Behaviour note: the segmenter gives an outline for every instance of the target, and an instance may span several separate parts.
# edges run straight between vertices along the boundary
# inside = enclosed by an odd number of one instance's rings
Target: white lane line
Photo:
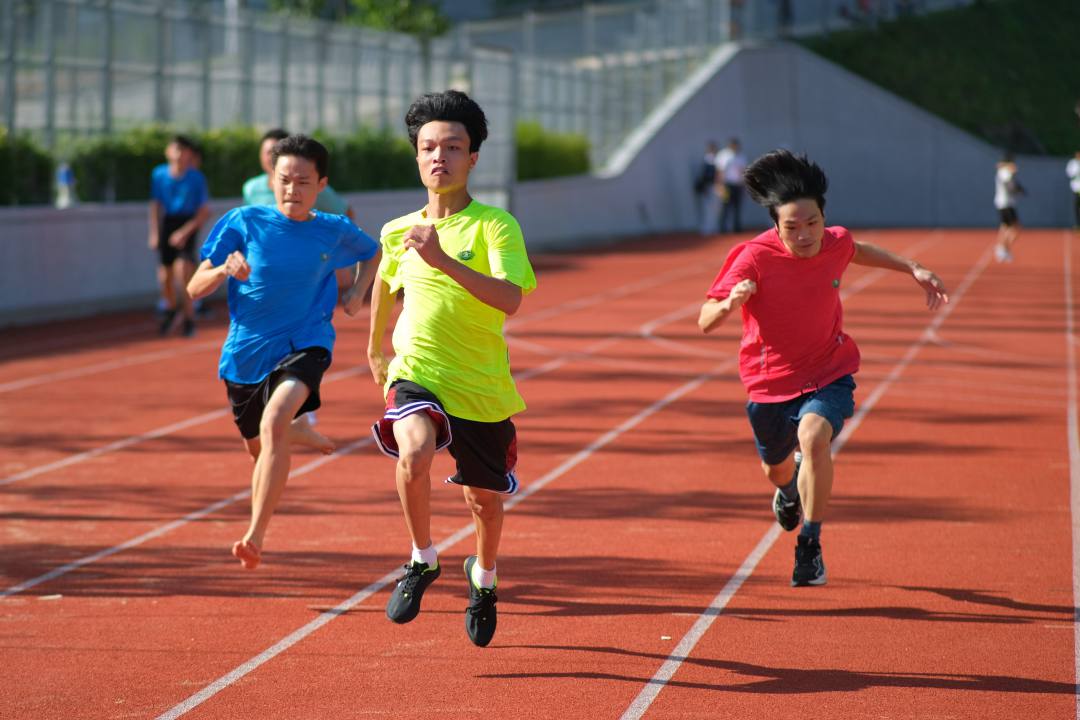
[[[780,536],[777,525],[771,524],[768,530],[729,581],[698,618],[665,661],[622,715],[620,720],[637,720],[642,717],[693,650],[742,585],[752,574],[761,560]],[[901,375],[922,348],[933,341],[936,331],[959,304],[964,295],[990,262],[991,250],[987,249],[950,298],[951,302],[938,312],[916,342],[912,344],[886,378],[876,386],[874,391],[833,442],[833,456],[837,455],[851,436],[889,388]]]
[[[191,418],[138,435],[129,437],[91,450],[78,453],[48,464],[28,469],[7,477],[0,478],[0,487],[89,460],[113,451],[122,449],[212,420],[227,414],[229,409],[223,409]],[[699,269],[698,265],[688,265],[670,272],[637,281],[592,295],[561,303],[536,313],[507,321],[507,327],[518,327],[528,323],[551,318],[579,309],[641,291]],[[523,379],[547,372],[560,366],[566,362],[555,360],[533,370],[523,373]],[[361,369],[366,369],[366,364],[345,372],[352,374]],[[323,381],[328,383],[338,378],[332,373]],[[75,373],[78,368],[53,374]],[[98,370],[109,362],[97,365]]]
[[[78,367],[31,376],[18,380],[0,383],[0,393],[5,393],[43,384],[76,378],[160,360],[167,360],[178,356],[196,353],[220,347],[221,342],[199,343],[170,348],[163,350],[140,354]]]
[[[16,584],[0,592],[0,598],[11,596],[68,573],[89,564],[142,544],[148,541],[166,534],[182,526],[195,521],[251,496],[251,488],[243,491],[160,526],[122,543],[83,557],[36,577]],[[347,455],[372,443],[374,438],[369,437],[354,442],[338,450],[332,455],[317,458],[292,471],[289,476],[290,479],[302,476],[339,457]]]
[[[222,342],[215,341],[180,346],[48,373],[44,373],[6,382],[0,384],[0,394],[6,393],[48,383],[72,379],[192,353],[219,348]],[[699,270],[698,265],[687,265],[669,272],[624,285],[589,296],[583,297],[517,318],[510,318],[505,325],[509,329],[558,316],[567,312],[586,308],[644,290],[654,286]],[[146,334],[144,329],[121,328],[117,331],[105,333],[102,337],[117,337],[135,334]],[[53,345],[64,346],[70,342],[70,338],[54,341]],[[18,361],[26,356],[9,358],[9,361]]]
[[[257,655],[216,680],[159,716],[157,720],[170,720],[180,717],[287,650],[328,623],[394,582],[400,576],[400,571],[393,571],[367,586],[346,600],[322,614]],[[507,502],[505,508],[509,510],[586,460],[595,453],[654,414],[702,385],[717,372],[718,368],[685,383],[599,437],[587,446],[529,485]],[[437,544],[436,548],[441,552],[472,535],[475,529],[471,522]],[[734,361],[726,361],[723,365],[730,365]]]
[[[1070,474],[1070,498],[1072,533],[1072,552],[1074,611],[1074,672],[1076,703],[1076,718],[1080,720],[1080,421],[1078,417],[1078,401],[1075,312],[1072,277],[1072,232],[1065,231],[1064,262],[1065,313],[1066,317],[1065,339],[1067,364],[1067,439]]]
[[[397,570],[384,576],[273,645],[159,716],[157,720],[169,720],[180,717],[287,650],[328,623],[394,582],[400,574]],[[710,379],[733,368],[738,360],[730,357],[709,371],[683,384],[646,408],[599,437],[583,449],[526,487],[506,503],[505,507],[508,511],[586,460],[595,453],[654,414],[701,386]],[[475,529],[471,522],[437,544],[436,549],[441,552],[472,535]],[[557,358],[535,370],[559,367],[572,357],[584,355],[584,350],[564,358]],[[598,341],[591,346],[600,349],[624,338],[620,335]],[[748,578],[752,568],[745,574]]]
[[[230,413],[230,409],[223,408],[155,429],[139,435],[131,436],[97,448],[74,454],[51,463],[34,467],[0,479],[0,487],[83,462],[105,454],[130,447],[146,441],[155,439],[226,416]],[[366,364],[340,371],[330,373],[323,379],[323,384],[328,384],[344,378],[351,377],[368,370]]]
[[[0,597],[15,594],[41,583],[58,577],[95,561],[141,544],[146,541],[163,535],[189,522],[249,496],[251,490],[215,503],[196,512],[113,547],[98,552],[75,561],[41,576],[12,587],[1,593]],[[515,376],[515,380],[522,381],[556,370],[566,364],[569,360],[580,359],[591,353],[597,352],[625,338],[625,334],[617,334],[596,342],[582,351],[573,352]],[[346,452],[338,451],[332,455],[316,460],[303,467],[305,472],[332,461]],[[327,376],[326,383],[365,370],[366,366],[359,367]],[[734,358],[720,366],[727,367],[734,364]],[[225,415],[228,410],[214,412],[215,415]]]

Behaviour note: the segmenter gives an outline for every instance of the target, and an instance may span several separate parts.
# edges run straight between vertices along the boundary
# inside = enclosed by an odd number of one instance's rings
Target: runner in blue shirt
[[[207,180],[196,166],[197,147],[192,140],[182,135],[175,135],[164,150],[167,162],[154,168],[151,177],[151,195],[148,245],[159,254],[158,278],[161,289],[164,314],[159,330],[162,335],[167,333],[175,320],[178,302],[183,314],[183,335],[188,336],[194,335],[194,314],[191,301],[183,291],[177,293],[174,287],[182,289],[191,278],[195,268],[195,251],[198,232],[209,216]]]
[[[327,182],[328,153],[324,146],[303,135],[293,135],[275,145],[273,162],[276,206],[245,206],[228,211],[215,225],[202,248],[202,262],[187,287],[192,298],[208,296],[227,280],[231,323],[221,354],[219,374],[226,386],[236,423],[254,463],[251,524],[245,536],[233,545],[232,552],[248,570],[258,566],[268,523],[279,501],[289,473],[291,443],[300,443],[330,454],[335,445],[300,417],[320,407],[320,381],[331,363],[335,334],[331,320],[338,296],[334,270],[363,263],[344,299],[345,312],[351,316],[359,311],[381,256],[379,244],[343,216],[323,214],[313,209],[317,195]]]
[[[277,142],[287,137],[290,133],[280,128],[273,128],[264,133],[260,141],[259,158],[263,173],[247,180],[242,187],[242,195],[246,205],[275,205],[275,199],[272,187],[272,151]],[[347,216],[351,221],[356,222],[353,210],[346,200],[328,184],[319,194],[314,208],[321,212]],[[350,268],[343,268],[337,272],[339,295],[343,298],[354,279]]]

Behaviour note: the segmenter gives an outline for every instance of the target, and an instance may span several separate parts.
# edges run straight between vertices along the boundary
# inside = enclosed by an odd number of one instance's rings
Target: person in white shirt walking
[[[741,150],[740,142],[736,138],[732,138],[726,147],[716,154],[716,165],[717,171],[716,180],[718,193],[723,203],[719,221],[719,232],[725,232],[729,215],[732,219],[732,231],[736,233],[741,232],[741,203],[744,190],[743,181],[743,174],[747,166],[747,161]]]
[[[998,262],[1011,262],[1013,258],[1012,248],[1018,236],[1020,225],[1016,207],[1018,197],[1027,193],[1017,180],[1018,168],[1011,154],[1006,153],[996,167],[994,204],[999,213],[1000,221],[995,256]]]
[[[1066,170],[1070,183],[1070,188],[1072,193],[1074,206],[1074,229],[1080,231],[1080,150],[1077,150],[1072,159],[1067,163]]]

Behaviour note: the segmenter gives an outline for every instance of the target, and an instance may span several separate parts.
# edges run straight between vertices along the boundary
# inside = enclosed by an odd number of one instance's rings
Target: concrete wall
[[[707,138],[740,137],[750,158],[781,145],[806,152],[824,167],[831,181],[827,210],[828,222],[854,227],[992,227],[997,223],[992,201],[996,149],[798,47],[785,45],[740,48],[728,45],[719,50],[633,134],[609,166],[597,175],[520,184],[514,188],[513,207],[532,250],[570,247],[648,233],[695,229],[700,221],[690,182]],[[146,205],[87,206],[60,211],[47,208],[0,208],[0,325],[79,315],[117,307],[149,306],[155,293],[155,255],[146,248]],[[1020,158],[1020,178],[1030,193],[1018,208],[1023,224],[1031,226],[1064,226],[1071,223],[1071,201],[1064,172],[1066,158]],[[423,205],[424,192],[417,190],[350,195],[360,226],[375,235],[385,221]],[[751,226],[767,226],[768,214],[747,201],[743,219]],[[234,204],[224,200],[213,207],[218,214]]]
[[[806,153],[826,170],[831,182],[827,208],[828,222],[856,227],[993,227],[998,219],[992,204],[994,170],[1001,151],[797,46],[778,45],[718,50],[711,63],[689,80],[686,87],[654,112],[599,178],[588,184],[563,183],[519,190],[517,198],[542,197],[560,211],[544,213],[521,202],[515,208],[526,218],[535,210],[538,219],[548,218],[534,233],[542,238],[550,230],[573,227],[616,235],[671,230],[688,230],[697,227],[697,211],[690,182],[707,140],[738,136],[749,159],[780,146]],[[1064,226],[1071,223],[1071,200],[1064,171],[1067,158],[1019,157],[1020,178],[1030,194],[1018,206],[1022,223],[1031,226]],[[743,211],[750,224],[764,227],[770,222],[766,213],[747,201]]]

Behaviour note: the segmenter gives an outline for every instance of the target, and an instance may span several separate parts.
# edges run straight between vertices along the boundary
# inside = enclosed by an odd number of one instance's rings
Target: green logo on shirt
[[[840,280],[839,279],[835,279],[831,282],[834,288],[838,288],[840,284]]]
[[[322,253],[321,256],[322,261],[324,261],[324,262],[328,260],[329,256],[327,253]]]
[[[457,257],[461,260],[466,261],[470,260],[474,257],[474,253],[470,250],[464,250],[459,252]]]

